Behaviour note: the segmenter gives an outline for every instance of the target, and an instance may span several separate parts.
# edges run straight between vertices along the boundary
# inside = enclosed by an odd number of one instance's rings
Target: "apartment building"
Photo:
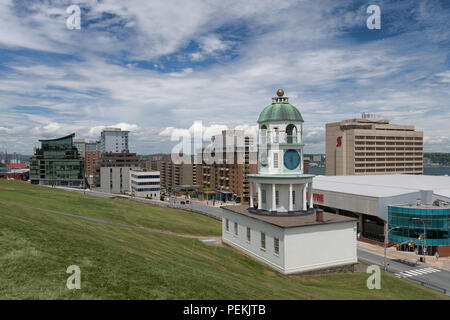
[[[415,126],[391,124],[388,120],[379,120],[372,114],[363,113],[361,118],[326,124],[326,175],[391,174],[423,174],[423,131],[415,131]]]
[[[200,185],[197,177],[197,172],[199,165],[192,163],[176,163],[173,162],[171,157],[164,158],[159,156],[149,161],[148,160],[144,163],[143,167],[148,170],[160,171],[161,188],[173,188],[181,186],[187,187],[192,186],[196,186]]]
[[[123,152],[128,152],[129,148],[128,147],[128,137],[129,131],[122,130],[119,128],[106,128],[102,130],[99,143],[99,148],[101,153],[110,152],[116,153]]]
[[[234,198],[239,198],[244,202],[248,202],[250,195],[250,183],[248,177],[249,174],[257,173],[257,152],[252,150],[254,140],[252,136],[244,135],[244,131],[240,130],[224,130],[221,135],[217,135],[212,137],[211,156],[215,158],[214,162],[208,160],[209,154],[203,153],[202,158],[202,165],[196,168],[201,174],[201,184],[206,187],[217,190],[221,196],[221,200],[230,200]],[[197,155],[196,161],[200,161]]]

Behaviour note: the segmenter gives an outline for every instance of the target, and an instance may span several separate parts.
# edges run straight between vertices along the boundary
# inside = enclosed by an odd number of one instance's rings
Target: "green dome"
[[[273,103],[266,107],[261,113],[258,120],[258,123],[261,123],[269,121],[299,121],[304,122],[304,121],[298,109],[292,105],[288,103]]]

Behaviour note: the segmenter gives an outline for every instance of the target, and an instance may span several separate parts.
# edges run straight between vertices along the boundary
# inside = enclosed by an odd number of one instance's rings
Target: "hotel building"
[[[326,175],[391,174],[423,174],[423,132],[415,130],[414,126],[392,124],[387,120],[376,119],[372,114],[363,113],[362,118],[347,120],[326,124]]]

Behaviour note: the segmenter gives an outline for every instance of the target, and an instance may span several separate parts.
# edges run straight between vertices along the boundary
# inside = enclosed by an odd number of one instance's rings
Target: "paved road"
[[[77,192],[105,198],[127,198],[133,201],[138,202],[145,203],[153,205],[165,206],[167,207],[183,209],[184,210],[196,212],[213,218],[221,221],[222,215],[222,209],[219,207],[214,207],[203,204],[196,202],[192,202],[189,204],[180,204],[178,200],[178,202],[172,202],[152,200],[143,198],[132,197],[128,195],[118,194],[112,194],[95,191],[91,190],[87,191],[80,189],[71,188],[67,188],[59,187],[65,190]]]
[[[408,262],[402,262],[401,260],[395,259],[391,260],[387,258],[388,267],[388,271],[396,275],[397,277],[405,279],[412,282],[421,284],[434,290],[442,292],[441,288],[446,290],[446,294],[450,296],[450,272],[445,270],[418,265],[414,265]],[[384,257],[365,250],[358,247],[357,252],[358,257],[361,261],[382,266],[382,264]]]

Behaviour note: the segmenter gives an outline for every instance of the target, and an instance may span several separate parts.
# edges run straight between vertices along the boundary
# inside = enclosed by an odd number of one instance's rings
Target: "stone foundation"
[[[356,271],[356,267],[359,263],[351,263],[353,264],[349,264],[336,266],[325,268],[308,271],[297,273],[294,275],[305,275],[322,274],[343,273],[350,272],[354,272]]]

